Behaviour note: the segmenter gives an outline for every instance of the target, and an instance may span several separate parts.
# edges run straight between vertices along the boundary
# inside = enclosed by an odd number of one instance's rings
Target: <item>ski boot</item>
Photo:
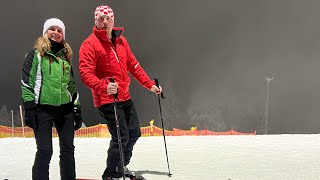
[[[126,177],[130,178],[130,180],[146,180],[144,177],[140,176],[136,176],[134,172],[129,170],[125,165],[124,170],[124,172]]]

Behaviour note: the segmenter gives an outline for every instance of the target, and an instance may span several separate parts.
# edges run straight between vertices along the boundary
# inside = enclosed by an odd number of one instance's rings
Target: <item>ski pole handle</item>
[[[113,77],[109,78],[110,82],[114,83],[115,82]],[[118,93],[112,95],[115,97],[113,98],[118,99]]]
[[[160,89],[159,82],[159,80],[155,78],[155,80],[154,78],[156,86]],[[165,98],[162,91],[161,91],[160,95],[161,93],[161,98]]]

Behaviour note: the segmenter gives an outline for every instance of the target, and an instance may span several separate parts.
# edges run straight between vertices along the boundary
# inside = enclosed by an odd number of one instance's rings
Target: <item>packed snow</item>
[[[312,135],[249,135],[237,136],[233,135],[221,136],[184,136],[166,137],[170,169],[173,177],[168,177],[168,168],[167,164],[163,137],[144,137],[140,138],[135,146],[134,153],[129,169],[135,171],[137,175],[142,175],[148,180],[193,180],[197,179],[202,180],[307,180],[320,180],[320,134],[314,134]],[[0,138],[0,180],[6,179],[11,180],[31,179],[31,173],[36,147],[34,138]],[[77,177],[86,178],[93,178],[100,179],[106,165],[105,161],[110,138],[75,138],[75,145],[76,149],[75,152]],[[54,152],[51,162],[50,169],[50,179],[55,180],[59,180],[59,151],[58,138],[53,138]]]

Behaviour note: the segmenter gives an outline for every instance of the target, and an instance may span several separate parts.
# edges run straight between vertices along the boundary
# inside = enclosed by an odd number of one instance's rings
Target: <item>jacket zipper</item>
[[[61,75],[62,74],[64,74],[64,72],[62,72],[61,71],[60,76],[60,106],[62,102],[62,76],[64,75]],[[62,60],[60,61],[64,64]],[[62,64],[62,68],[65,68],[63,66]],[[58,58],[58,60],[59,60],[59,59]]]
[[[60,106],[62,102],[62,76],[64,76],[65,72],[64,74],[65,69],[64,71],[65,68],[63,59],[62,61],[61,59],[62,63],[63,63],[61,69],[62,67],[62,72],[60,72]],[[48,54],[50,54],[54,56],[58,61],[59,63],[59,57],[54,54],[49,52]],[[50,72],[51,74],[51,63],[53,62],[51,58],[49,58],[50,64],[49,74]],[[65,49],[64,47],[63,49],[62,49],[57,53],[55,54],[59,54],[61,51]]]
[[[49,61],[49,76],[51,73],[51,68],[52,62],[52,58],[50,56]]]
[[[63,65],[62,64],[63,68],[62,66],[63,70],[63,77],[65,74],[65,66],[64,61],[62,61]]]
[[[115,55],[117,61],[120,67],[122,74],[122,81],[124,81],[123,70],[123,69],[120,62],[118,58],[118,56],[115,50],[111,47],[110,47],[113,52]],[[119,94],[118,93],[118,95],[119,95]],[[119,97],[118,96],[118,98],[119,98]]]
[[[117,62],[120,63],[118,57],[117,53],[115,51],[112,47],[110,47],[115,55]]]

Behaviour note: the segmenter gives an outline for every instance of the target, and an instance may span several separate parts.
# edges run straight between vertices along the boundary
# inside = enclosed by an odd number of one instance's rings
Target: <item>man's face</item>
[[[99,18],[97,20],[96,25],[99,30],[106,30],[106,31],[111,33],[112,30],[114,26],[114,20],[110,18],[110,17],[106,15],[101,15],[103,16],[99,16]]]

